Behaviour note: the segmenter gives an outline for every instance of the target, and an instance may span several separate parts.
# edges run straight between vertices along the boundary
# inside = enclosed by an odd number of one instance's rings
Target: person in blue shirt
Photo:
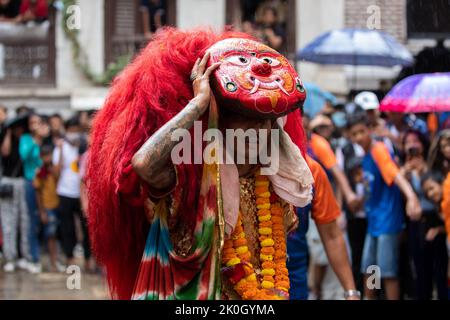
[[[39,168],[42,166],[42,161],[40,157],[40,147],[44,138],[48,135],[49,131],[48,125],[45,124],[40,116],[36,114],[31,114],[28,119],[29,132],[22,135],[19,142],[19,152],[23,165],[25,181],[25,194],[29,217],[29,235],[28,233],[31,259],[33,260],[29,263],[28,270],[32,273],[39,273],[41,270],[41,266],[39,262],[39,243],[38,239],[39,217],[37,208],[36,197],[33,181]]]
[[[368,232],[366,236],[361,267],[362,273],[366,274],[364,292],[366,299],[375,299],[375,288],[369,288],[367,280],[371,271],[371,266],[378,266],[385,289],[386,299],[395,300],[399,299],[398,265],[399,235],[404,227],[404,210],[402,194],[406,197],[406,213],[411,220],[415,221],[421,218],[421,210],[420,203],[414,191],[409,183],[401,173],[384,143],[375,141],[367,124],[367,119],[364,114],[357,113],[349,116],[347,123],[350,139],[361,146],[365,150],[365,155],[362,160],[362,165],[365,187],[365,194],[364,203],[367,220]]]
[[[22,135],[20,139],[19,146],[19,151],[21,158],[23,162],[25,178],[29,181],[32,181],[34,178],[37,170],[41,167],[42,163],[40,156],[40,145],[42,142],[43,137],[41,137],[40,132],[40,128],[42,125],[42,120],[39,115],[34,114],[30,116],[28,122],[30,132]]]
[[[307,273],[308,275],[309,257],[309,253],[306,235],[309,227],[309,217],[311,209],[311,204],[309,204],[305,207],[296,209],[297,216],[299,220],[299,224],[296,230],[288,234],[287,249],[288,254],[287,267],[289,271],[290,285],[290,300],[307,300],[309,295]]]

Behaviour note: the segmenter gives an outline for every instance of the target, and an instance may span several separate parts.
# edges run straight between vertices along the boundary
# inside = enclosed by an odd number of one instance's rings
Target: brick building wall
[[[395,37],[400,42],[405,43],[407,39],[406,18],[406,0],[345,0],[345,26],[353,28],[368,28],[368,19],[374,12],[367,12],[369,7],[375,5],[380,9],[380,30],[388,33]]]

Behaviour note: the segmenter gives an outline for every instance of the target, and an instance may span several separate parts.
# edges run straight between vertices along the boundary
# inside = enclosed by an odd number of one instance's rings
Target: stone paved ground
[[[105,281],[103,276],[99,273],[93,274],[85,274],[81,267],[80,280],[80,288],[71,290],[67,288],[67,283],[73,286],[77,281],[69,281],[74,278],[68,278],[73,274],[44,272],[40,274],[30,274],[24,271],[17,271],[13,273],[5,273],[0,268],[0,300],[11,299],[50,300],[54,299],[59,300],[90,300],[109,299]]]

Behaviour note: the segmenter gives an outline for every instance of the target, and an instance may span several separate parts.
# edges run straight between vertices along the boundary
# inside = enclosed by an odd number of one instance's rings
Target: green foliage
[[[110,84],[117,74],[119,74],[130,62],[132,57],[131,54],[126,54],[128,55],[123,55],[118,57],[115,62],[109,63],[105,71],[102,75],[100,79],[99,79],[102,84],[106,85]]]
[[[77,0],[61,0],[63,4],[62,27],[66,36],[72,44],[72,55],[75,65],[83,74],[87,78],[95,85],[105,86],[109,85],[116,75],[120,73],[123,69],[131,60],[131,54],[128,54],[118,57],[115,62],[109,63],[103,74],[95,74],[89,66],[88,58],[78,39],[79,30],[75,28],[69,28],[67,22],[70,17],[70,14],[67,9],[71,6],[77,4]]]

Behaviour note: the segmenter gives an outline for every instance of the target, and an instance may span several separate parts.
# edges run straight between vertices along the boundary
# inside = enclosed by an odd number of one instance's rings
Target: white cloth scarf
[[[277,124],[279,131],[279,163],[278,170],[273,170],[267,175],[276,194],[281,198],[296,207],[303,207],[309,204],[312,199],[312,193],[313,177],[309,168],[300,150],[283,128],[287,117],[282,117],[277,119]],[[220,165],[220,170],[222,195],[225,224],[225,232],[229,237],[234,229],[237,221],[239,210],[240,194],[239,177],[237,165],[224,163]]]

